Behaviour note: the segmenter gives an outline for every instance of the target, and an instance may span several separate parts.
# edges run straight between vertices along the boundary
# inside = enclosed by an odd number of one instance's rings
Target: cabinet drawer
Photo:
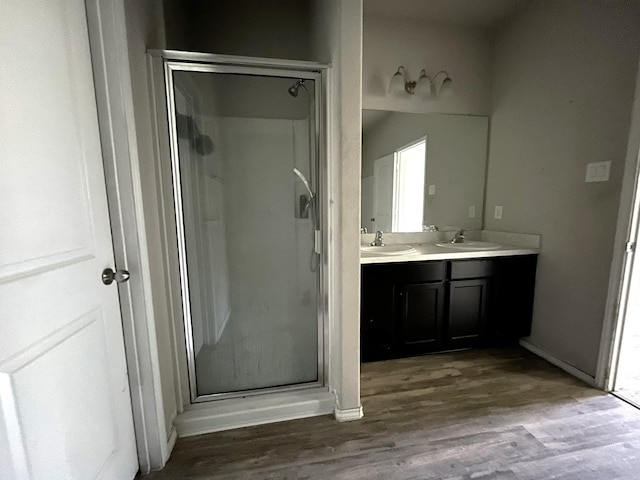
[[[445,274],[445,262],[439,261],[433,262],[413,262],[406,264],[404,271],[399,279],[401,283],[410,284],[424,282],[439,282],[444,280]]]
[[[371,264],[362,266],[362,275],[363,283],[379,284],[382,283],[407,284],[429,282],[440,282],[444,280],[445,272],[445,261],[430,261],[428,262],[411,262],[392,264]]]
[[[459,260],[459,261],[450,261],[450,271],[449,278],[453,280],[462,279],[489,277],[494,275],[497,273],[498,267],[496,260]]]

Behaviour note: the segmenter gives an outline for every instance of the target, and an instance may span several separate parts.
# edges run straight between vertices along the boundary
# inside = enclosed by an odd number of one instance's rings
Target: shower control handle
[[[107,268],[102,271],[101,278],[104,285],[109,285],[115,281],[117,283],[123,283],[128,281],[130,277],[129,271],[122,269],[118,270],[114,272],[111,268]]]

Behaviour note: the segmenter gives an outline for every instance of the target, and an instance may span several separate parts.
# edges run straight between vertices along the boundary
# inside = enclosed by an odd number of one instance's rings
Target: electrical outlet
[[[476,209],[475,206],[470,206],[469,209],[468,214],[469,218],[475,218],[476,213]]]
[[[428,186],[428,195],[435,195],[436,191],[436,185],[434,184]]]
[[[503,206],[496,205],[494,211],[494,219],[502,219],[503,211]]]

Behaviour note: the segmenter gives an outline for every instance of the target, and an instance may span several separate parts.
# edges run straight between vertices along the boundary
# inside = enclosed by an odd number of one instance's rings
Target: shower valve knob
[[[101,277],[102,281],[105,285],[109,285],[115,281],[117,283],[123,283],[128,281],[130,277],[129,271],[122,269],[114,272],[111,268],[107,268],[102,271]]]

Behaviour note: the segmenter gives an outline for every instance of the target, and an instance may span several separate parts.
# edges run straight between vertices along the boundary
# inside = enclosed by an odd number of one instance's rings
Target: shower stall
[[[180,301],[182,314],[180,330],[183,334],[191,403],[326,386],[325,298],[326,208],[326,180],[323,143],[326,68],[312,63],[164,51],[151,60],[162,64],[164,92],[156,91],[166,107],[170,160],[170,181],[164,183],[172,198],[170,208],[175,225],[167,243],[179,266],[179,292],[174,296]]]

